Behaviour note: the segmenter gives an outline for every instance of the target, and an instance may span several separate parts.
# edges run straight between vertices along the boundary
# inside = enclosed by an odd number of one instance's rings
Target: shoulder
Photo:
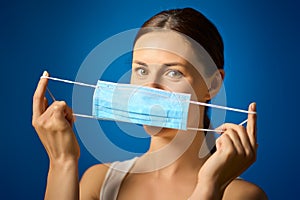
[[[109,168],[110,164],[99,164],[92,166],[86,170],[81,179],[80,184],[80,199],[84,200],[87,199],[99,199],[100,192],[102,187],[102,185],[106,176],[106,174]]]
[[[266,200],[268,199],[266,194],[261,188],[254,184],[241,179],[235,179],[229,184],[225,190],[223,197],[224,200],[230,199],[231,200],[256,200]]]

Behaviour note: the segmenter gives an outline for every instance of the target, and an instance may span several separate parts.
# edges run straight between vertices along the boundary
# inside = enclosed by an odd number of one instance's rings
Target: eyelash
[[[143,76],[149,74],[148,73],[147,69],[144,67],[136,67],[134,71],[140,76]],[[141,74],[140,71],[142,70],[146,73],[148,74],[146,74]]]
[[[183,73],[181,71],[177,70],[170,69],[172,70],[168,70],[166,74],[168,76],[171,78],[175,78],[179,79],[179,78],[183,77]],[[176,77],[169,75],[171,73],[175,73],[176,75],[174,76],[178,76],[179,74],[179,77]]]
[[[182,78],[184,75],[181,71],[173,69],[169,69],[169,71],[168,69],[166,73],[165,73],[168,77],[178,79]],[[142,66],[138,67],[136,67],[134,71],[139,75],[137,76],[143,77],[141,76],[145,76],[149,74],[148,69]],[[170,73],[174,73],[176,75],[170,75]],[[140,71],[144,71],[143,73]]]

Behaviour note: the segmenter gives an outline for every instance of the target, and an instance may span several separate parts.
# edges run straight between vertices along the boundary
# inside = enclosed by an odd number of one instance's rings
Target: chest
[[[151,176],[143,175],[130,175],[126,177],[121,185],[118,195],[118,200],[141,200],[139,199],[148,200],[159,200],[164,199],[169,200],[167,199],[178,200],[187,199],[192,193],[196,185],[196,177],[187,177],[187,176],[168,178],[159,178]]]

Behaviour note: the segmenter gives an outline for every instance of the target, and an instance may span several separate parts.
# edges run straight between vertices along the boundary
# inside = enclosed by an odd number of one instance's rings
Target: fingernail
[[[46,71],[44,71],[42,76],[48,76],[48,72]]]
[[[252,103],[251,106],[251,110],[254,110],[252,111],[256,110],[256,103]]]

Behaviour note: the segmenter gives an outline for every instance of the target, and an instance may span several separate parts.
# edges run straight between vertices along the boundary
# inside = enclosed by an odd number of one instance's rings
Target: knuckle
[[[58,105],[58,101],[54,101],[51,105],[52,107],[53,105],[53,107]]]
[[[32,119],[32,123],[31,121],[33,127],[35,128],[37,126],[36,121],[35,119]]]
[[[39,127],[38,126],[38,122],[37,121],[39,120],[33,119],[32,122],[32,126],[35,128]]]
[[[48,131],[52,130],[55,126],[52,120],[48,120],[44,122],[42,126],[44,130],[48,130]]]
[[[245,131],[245,127],[241,125],[239,125],[238,124],[237,129],[239,132],[244,132]]]
[[[66,102],[62,101],[56,101],[51,105],[53,106],[53,110],[55,111],[59,111],[64,110],[67,105]]]
[[[232,133],[232,129],[230,128],[226,128],[226,129],[223,134],[224,135],[226,135],[230,133],[231,131]]]
[[[57,104],[53,104],[52,106],[53,110],[53,112],[56,112],[60,110],[60,108]]]
[[[32,120],[32,124],[34,128],[39,129],[43,128],[44,124],[45,124],[44,121],[39,118],[37,119]]]
[[[230,123],[225,123],[221,126],[224,128],[228,129],[230,127]]]
[[[62,107],[66,107],[67,105],[65,101],[58,101],[59,105]]]
[[[64,101],[59,101],[58,100],[57,105],[60,109],[65,109],[67,107],[67,103]]]

